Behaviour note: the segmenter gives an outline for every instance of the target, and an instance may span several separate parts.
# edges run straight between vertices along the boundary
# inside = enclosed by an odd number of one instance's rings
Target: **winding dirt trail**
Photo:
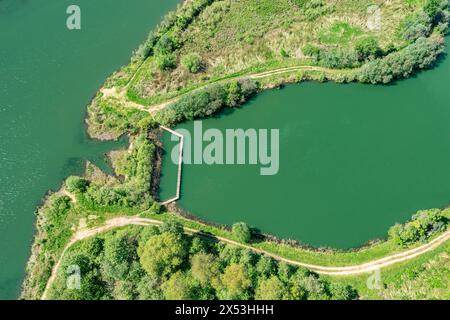
[[[287,259],[281,256],[223,237],[207,235],[195,229],[185,227],[184,231],[189,234],[197,234],[202,237],[207,238],[214,238],[220,241],[253,251],[253,252],[266,255],[283,262],[293,265],[307,268],[320,274],[336,276],[343,276],[368,273],[388,266],[409,260],[435,249],[445,242],[450,239],[450,230],[449,230],[427,243],[412,249],[368,262],[352,266],[338,267],[332,267],[322,266],[305,263],[299,261]],[[118,217],[107,220],[103,226],[90,229],[82,229],[76,232],[69,243],[65,247],[58,261],[54,266],[41,299],[46,299],[48,290],[55,279],[63,257],[69,248],[79,241],[83,240],[119,227],[130,225],[138,225],[142,226],[157,225],[162,225],[162,221],[136,216],[127,217]]]
[[[152,115],[156,114],[159,111],[171,104],[177,101],[183,96],[187,94],[201,90],[210,85],[215,84],[222,83],[233,79],[237,80],[242,79],[258,79],[290,72],[303,71],[325,71],[332,72],[333,69],[315,66],[293,66],[289,67],[284,67],[267,71],[241,76],[243,75],[218,80],[214,82],[204,84],[194,89],[167,100],[163,102],[147,106],[131,101],[126,97],[126,93],[132,81],[131,79],[126,86],[119,91],[116,87],[110,88],[105,88],[99,89],[105,97],[113,97],[121,101],[127,107],[138,109],[142,111],[148,112]],[[139,68],[132,77],[133,80],[139,70]]]

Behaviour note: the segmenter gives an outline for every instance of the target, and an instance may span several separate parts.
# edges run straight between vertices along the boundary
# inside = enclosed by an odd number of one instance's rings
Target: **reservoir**
[[[397,222],[403,223],[418,210],[450,205],[450,94],[449,88],[450,60],[443,57],[435,69],[421,73],[411,79],[384,86],[306,82],[281,89],[263,92],[237,110],[227,110],[218,116],[202,121],[203,131],[213,127],[223,132],[228,129],[279,129],[279,172],[272,176],[260,175],[260,166],[250,165],[184,164],[182,177],[180,207],[206,221],[230,225],[235,222],[243,221],[265,233],[297,240],[308,245],[341,248],[358,247],[370,240],[386,237],[388,228]],[[171,141],[169,133],[164,133],[163,142],[167,153],[164,157],[160,196],[163,201],[175,195],[176,179],[176,165],[172,163],[170,153],[175,142]],[[175,128],[187,129],[193,135],[194,122],[186,122]]]
[[[48,190],[58,190],[65,176],[82,172],[84,161],[89,160],[107,170],[103,154],[114,148],[124,147],[127,141],[102,143],[92,141],[86,138],[84,120],[87,105],[107,76],[128,62],[132,52],[145,38],[148,32],[154,28],[164,14],[176,6],[176,0],[135,0],[131,1],[117,0],[36,0],[30,1],[0,0],[0,234],[0,299],[13,299],[17,297],[23,277],[26,262],[29,257],[33,234],[34,212]],[[66,26],[67,6],[77,4],[81,10],[81,30],[68,30]]]

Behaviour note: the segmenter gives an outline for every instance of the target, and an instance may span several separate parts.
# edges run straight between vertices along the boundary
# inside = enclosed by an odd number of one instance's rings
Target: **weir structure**
[[[175,197],[169,199],[161,203],[161,205],[166,205],[176,201],[180,198],[181,179],[182,169],[183,148],[184,146],[184,136],[177,132],[171,129],[164,126],[160,126],[163,130],[167,131],[172,134],[178,137],[179,137],[180,141],[179,146],[178,169],[177,176],[177,184],[176,193]]]

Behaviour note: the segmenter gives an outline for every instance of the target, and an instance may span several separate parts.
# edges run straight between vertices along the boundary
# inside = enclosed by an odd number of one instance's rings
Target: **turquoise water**
[[[387,86],[355,84],[342,85],[333,83],[304,83],[262,93],[241,108],[203,121],[203,129],[216,128],[222,130],[239,128],[280,129],[280,172],[273,176],[261,176],[258,165],[183,165],[180,207],[205,220],[229,225],[238,221],[244,221],[266,233],[297,240],[310,245],[343,248],[357,247],[369,240],[385,237],[390,226],[397,222],[404,222],[418,210],[450,205],[450,93],[449,89],[450,59],[446,58],[433,70],[421,73],[416,77]],[[167,155],[164,159],[160,196],[166,200],[175,194],[176,183],[176,167]],[[162,139],[169,153],[174,144],[167,133]],[[193,122],[187,122],[176,127],[193,131]]]
[[[114,0],[89,0],[66,1],[35,0],[31,1],[1,0],[0,5],[0,250],[0,298],[12,299],[18,295],[33,236],[34,211],[48,190],[57,190],[65,176],[82,172],[84,161],[91,160],[104,169],[109,169],[104,161],[104,152],[124,146],[126,141],[102,143],[90,140],[86,137],[84,119],[87,104],[108,75],[129,61],[132,52],[159,21],[162,15],[176,6],[176,0],[136,0],[132,1]],[[75,3],[81,7],[82,30],[69,31],[66,27],[66,7]]]

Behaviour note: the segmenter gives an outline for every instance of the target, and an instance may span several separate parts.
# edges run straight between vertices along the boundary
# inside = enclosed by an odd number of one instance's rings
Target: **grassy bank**
[[[187,95],[193,95],[199,91],[209,91],[211,86],[226,86],[231,83],[247,80],[256,81],[260,89],[274,88],[285,83],[300,82],[308,80],[345,82],[386,83],[402,78],[408,77],[419,70],[431,67],[444,48],[443,35],[447,33],[448,17],[448,2],[439,0],[393,0],[389,1],[313,0],[282,0],[274,2],[267,0],[189,0],[180,5],[177,10],[166,15],[161,23],[135,53],[130,63],[106,80],[104,88],[115,90],[115,97],[99,94],[88,107],[88,122],[90,135],[100,139],[116,138],[121,134],[130,132],[151,122],[143,110],[153,110],[155,104],[164,107]],[[293,66],[292,70],[279,71]]]
[[[324,276],[324,278],[346,285],[350,285],[358,291],[361,299],[375,299],[406,300],[439,299],[446,300],[450,299],[449,291],[450,281],[450,242],[448,241],[438,248],[411,261],[402,263],[382,269],[379,274],[379,286],[368,285],[368,276],[366,275],[343,277],[334,277]],[[369,283],[375,283],[369,280]]]

